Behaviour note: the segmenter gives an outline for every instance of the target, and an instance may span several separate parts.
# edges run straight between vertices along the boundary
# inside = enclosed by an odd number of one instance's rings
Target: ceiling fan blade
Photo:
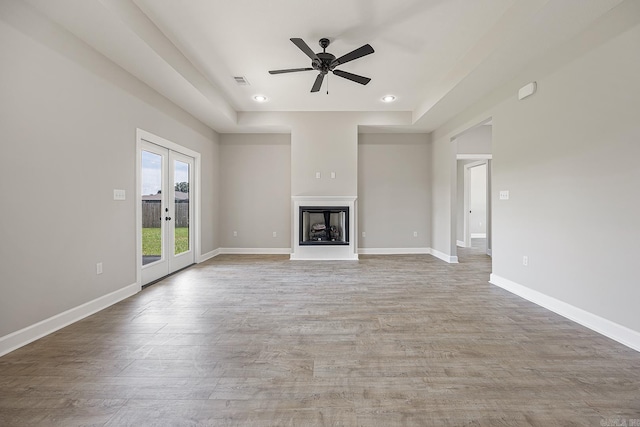
[[[314,92],[318,92],[320,89],[322,85],[325,74],[321,73],[319,73],[317,77],[311,90],[312,94]]]
[[[331,66],[335,66],[346,63],[364,56],[374,53],[374,49],[368,44],[365,45],[346,54],[332,61]]]
[[[319,62],[319,59],[316,54],[311,49],[304,41],[303,39],[299,38],[291,38],[290,40],[312,60],[318,60]]]
[[[273,70],[269,71],[269,74],[280,74],[287,73],[305,71],[309,71],[314,69],[310,67],[307,68],[301,68],[289,69]]]
[[[333,73],[336,75],[344,78],[361,84],[364,85],[368,84],[371,80],[370,78],[354,74],[340,70],[333,70]]]

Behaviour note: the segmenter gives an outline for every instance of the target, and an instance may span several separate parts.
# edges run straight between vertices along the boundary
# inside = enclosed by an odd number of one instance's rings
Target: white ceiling
[[[566,44],[617,6],[622,0],[326,0],[321,2],[305,0],[25,0],[36,8],[203,122],[220,132],[253,132],[267,130],[238,125],[238,112],[304,111],[378,111],[411,112],[412,124],[400,130],[425,132],[430,131],[516,76],[559,46]],[[340,69],[369,77],[373,80],[365,86],[330,75],[328,96],[325,85],[319,93],[309,93],[317,72],[270,75],[267,70],[310,66],[310,59],[288,40],[293,37],[303,38],[314,51],[321,52],[317,41],[325,36],[332,41],[327,50],[338,57],[369,42],[376,53],[343,65]],[[245,76],[251,86],[237,86],[232,76]],[[397,101],[389,104],[381,102],[381,96],[395,94]],[[252,99],[257,94],[268,96],[268,102],[259,104]]]

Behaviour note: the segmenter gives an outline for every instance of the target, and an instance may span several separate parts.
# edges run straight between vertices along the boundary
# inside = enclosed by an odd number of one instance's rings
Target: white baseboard
[[[523,298],[584,326],[637,351],[640,351],[640,332],[628,328],[589,312],[509,280],[491,273],[489,282]]]
[[[486,238],[486,233],[471,233],[471,238]]]
[[[408,254],[430,254],[431,252],[430,248],[358,248],[358,253],[364,255],[385,255]]]
[[[32,325],[7,335],[0,337],[0,357],[32,342],[93,314],[129,297],[135,294],[141,290],[141,286],[135,283],[125,287],[68,310]]]
[[[458,257],[456,256],[451,256],[439,251],[432,248],[430,250],[431,255],[448,263],[458,263]]]
[[[287,255],[291,254],[291,248],[219,248],[219,254],[251,254],[255,255],[274,254],[278,254]]]
[[[466,247],[465,242],[463,241],[457,240],[456,243],[458,247]]]
[[[214,250],[201,255],[199,258],[198,263],[201,263],[206,261],[219,255],[220,253],[220,249],[216,249]]]
[[[492,257],[492,249],[487,249],[487,250],[486,252],[488,256]]]

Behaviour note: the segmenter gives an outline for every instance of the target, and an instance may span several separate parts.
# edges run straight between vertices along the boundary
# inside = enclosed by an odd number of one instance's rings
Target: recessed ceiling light
[[[265,102],[267,101],[267,97],[263,95],[256,95],[253,97],[255,101],[260,102]]]
[[[387,95],[383,97],[382,96],[382,101],[387,103],[395,101],[396,97],[392,95]]]

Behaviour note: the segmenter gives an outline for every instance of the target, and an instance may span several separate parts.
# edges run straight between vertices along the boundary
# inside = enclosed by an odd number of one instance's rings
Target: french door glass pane
[[[142,189],[142,266],[159,260],[162,258],[162,213],[161,209],[162,197],[162,156],[154,153],[142,150],[141,154],[142,164],[141,176]]]
[[[189,200],[190,196],[189,179],[189,164],[175,159],[174,164],[174,185],[175,229],[174,227],[175,255],[189,251],[189,231],[189,213],[190,205]]]

